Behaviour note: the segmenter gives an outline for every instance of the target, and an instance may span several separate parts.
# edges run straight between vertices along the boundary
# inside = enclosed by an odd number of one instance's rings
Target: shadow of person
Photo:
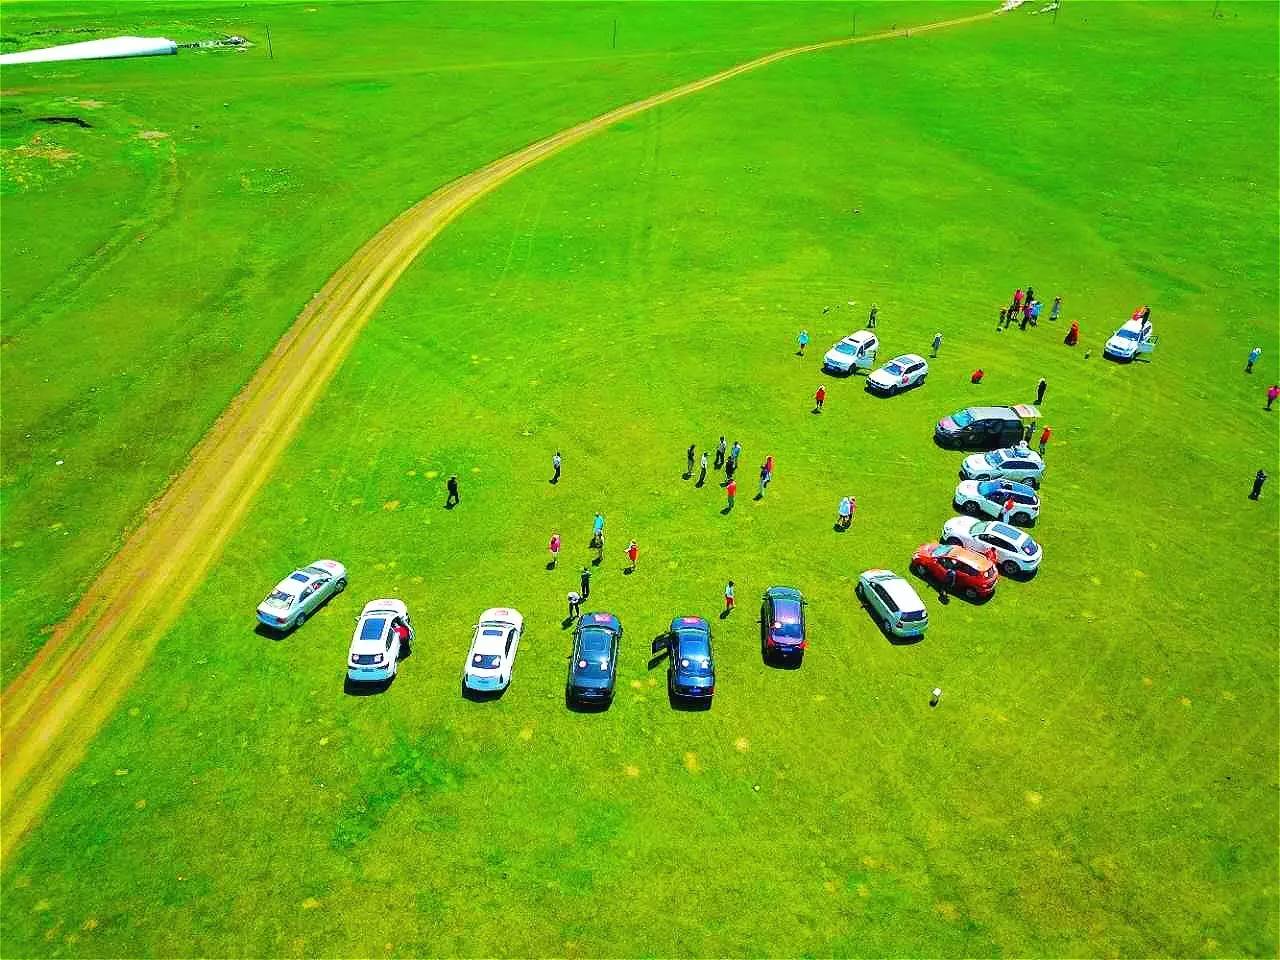
[[[731,612],[731,608],[726,608],[720,613],[719,618],[720,620],[724,620],[728,618]]]
[[[552,560],[546,563],[545,569],[549,571],[556,569],[556,561]]]
[[[571,615],[561,620],[562,629],[568,629],[574,622],[576,618]]]
[[[733,510],[732,505],[727,505],[720,511],[721,515],[727,515]]]

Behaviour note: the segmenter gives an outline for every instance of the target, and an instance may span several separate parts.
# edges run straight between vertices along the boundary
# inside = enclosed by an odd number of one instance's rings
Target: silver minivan
[[[927,610],[913,587],[908,581],[889,570],[873,569],[861,573],[854,591],[889,632],[899,637],[918,637],[923,635],[928,625]]]

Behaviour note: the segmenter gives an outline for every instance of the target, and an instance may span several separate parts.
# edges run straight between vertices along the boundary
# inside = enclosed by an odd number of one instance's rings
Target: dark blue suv
[[[673,619],[664,640],[669,653],[668,666],[668,688],[670,696],[675,699],[700,701],[709,705],[714,694],[716,681],[710,627],[707,621],[700,617],[685,616]]]
[[[610,613],[596,612],[582,615],[574,634],[573,649],[570,659],[565,693],[567,701],[584,705],[608,706],[611,702],[615,691],[617,660],[622,631],[619,619]]]

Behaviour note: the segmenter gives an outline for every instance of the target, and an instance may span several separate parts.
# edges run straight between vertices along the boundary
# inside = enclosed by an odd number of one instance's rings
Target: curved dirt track
[[[243,517],[248,506],[366,323],[411,262],[451,220],[476,200],[530,166],[626,118],[791,56],[976,22],[996,15],[998,11],[861,37],[832,40],[779,51],[611,111],[525,147],[440,188],[389,223],[331,277],[273,349],[267,359],[193,451],[183,471],[148,509],[143,521],[23,673],[13,681],[0,698],[0,810],[0,857],[7,859],[34,824],[64,778],[81,760],[90,740],[104,724]]]

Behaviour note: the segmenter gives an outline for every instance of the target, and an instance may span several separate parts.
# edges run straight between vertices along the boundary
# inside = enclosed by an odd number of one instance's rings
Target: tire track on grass
[[[379,307],[406,268],[443,228],[475,201],[530,166],[622,120],[790,57],[986,20],[999,13],[995,11],[860,37],[831,40],[782,50],[615,109],[536,142],[441,187],[386,225],[328,280],[194,450],[183,470],[148,508],[143,519],[36,656],[0,697],[0,857],[8,859],[68,774],[79,764],[91,739],[105,723],[234,530],[372,313]]]

